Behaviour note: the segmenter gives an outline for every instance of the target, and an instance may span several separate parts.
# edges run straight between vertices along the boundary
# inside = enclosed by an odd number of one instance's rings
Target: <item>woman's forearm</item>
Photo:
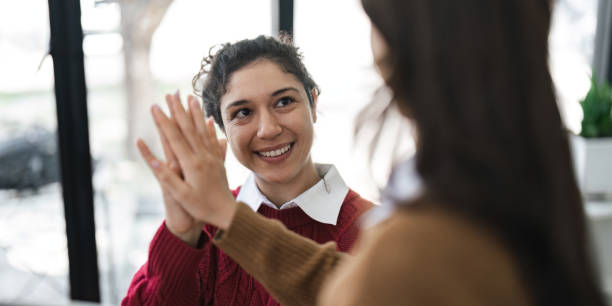
[[[161,224],[150,245],[148,260],[138,271],[133,278],[126,295],[123,299],[121,305],[198,305],[202,297],[210,299],[210,292],[202,292],[200,282],[210,283],[215,279],[209,264],[212,245],[209,239],[201,249],[196,249],[186,244],[168,230],[165,224]],[[200,272],[198,268],[201,264],[204,268]],[[208,238],[207,233],[200,234]]]
[[[337,251],[335,243],[330,242],[322,245],[289,230],[281,223],[275,220],[268,219],[256,213],[244,204],[240,203],[230,227],[225,231],[218,231],[213,242],[257,280],[283,305],[314,305],[323,281],[336,266],[341,259],[347,255]]]

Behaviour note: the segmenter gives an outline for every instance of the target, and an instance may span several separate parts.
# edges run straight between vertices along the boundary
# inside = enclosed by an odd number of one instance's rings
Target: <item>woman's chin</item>
[[[256,176],[261,180],[268,184],[285,184],[289,182],[290,180],[290,176],[277,173],[256,173]]]

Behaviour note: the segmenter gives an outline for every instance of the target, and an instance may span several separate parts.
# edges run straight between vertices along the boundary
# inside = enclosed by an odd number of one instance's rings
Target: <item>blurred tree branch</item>
[[[149,61],[151,44],[153,35],[159,26],[173,0],[105,0],[97,2],[115,2],[119,4],[121,15],[121,34],[123,38],[127,111],[127,141],[126,146],[128,157],[132,159],[136,157],[135,144],[137,137],[141,137],[150,144],[156,143],[156,134],[148,110],[150,105],[155,99],[155,93],[152,74]]]

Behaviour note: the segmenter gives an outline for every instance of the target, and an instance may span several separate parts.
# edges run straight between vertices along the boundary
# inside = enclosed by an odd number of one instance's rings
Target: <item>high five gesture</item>
[[[178,202],[180,206],[196,223],[201,222],[212,224],[220,228],[228,227],[236,207],[236,202],[229,189],[224,165],[225,149],[225,142],[217,139],[213,120],[205,121],[203,112],[195,97],[188,96],[189,113],[183,108],[179,96],[175,95],[166,98],[173,118],[168,118],[156,104],[151,110],[155,122],[159,130],[167,157],[170,155],[179,164],[181,173],[171,168],[171,160],[167,163],[163,163],[153,154],[141,139],[137,144],[143,157],[147,162],[165,192]]]

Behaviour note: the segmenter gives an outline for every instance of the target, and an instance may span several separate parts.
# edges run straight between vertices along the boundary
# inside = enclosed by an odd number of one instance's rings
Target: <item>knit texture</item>
[[[280,305],[263,286],[244,270],[231,258],[212,243],[212,238],[218,230],[212,226],[205,226],[197,248],[192,248],[181,241],[168,230],[165,223],[161,225],[150,244],[148,261],[138,271],[133,278],[126,296],[121,305]],[[280,210],[263,205],[258,209],[258,213],[270,219],[276,220],[296,234],[308,238],[317,243],[336,242],[329,245],[334,251],[349,252],[359,233],[358,217],[373,205],[350,189],[341,208],[336,225],[323,224],[312,219],[298,207]],[[296,265],[309,264],[304,257],[297,256],[293,258],[284,258],[283,262],[290,262]],[[265,260],[275,262],[280,251],[267,254]],[[234,197],[239,193],[239,188],[233,191]]]
[[[404,305],[467,306],[497,305],[502,306],[528,306],[532,305],[514,259],[501,242],[486,230],[465,219],[431,207],[400,207],[384,221],[363,231],[350,256],[338,252],[332,243],[318,244],[286,229],[280,222],[264,218],[251,210],[244,203],[237,209],[229,229],[216,233],[213,242],[265,286],[271,294],[286,306],[400,306]],[[294,261],[300,261],[302,265],[294,265]],[[270,260],[273,254],[278,260]]]

